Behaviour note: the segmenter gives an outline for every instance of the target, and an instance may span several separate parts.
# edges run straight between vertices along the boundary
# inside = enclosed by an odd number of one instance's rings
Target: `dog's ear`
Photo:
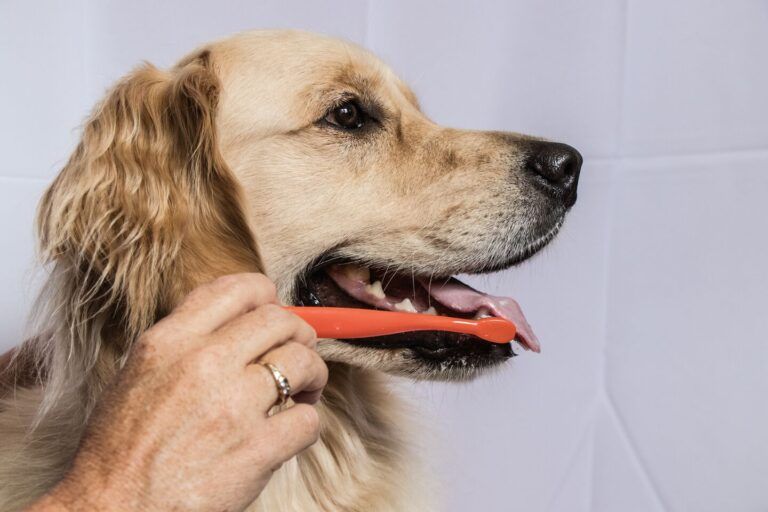
[[[84,126],[82,139],[66,165],[42,198],[37,217],[42,258],[51,263],[55,287],[53,308],[58,308],[58,322],[69,329],[72,343],[87,345],[96,333],[83,331],[95,326],[115,329],[124,343],[128,343],[178,302],[192,287],[226,273],[262,270],[257,249],[242,211],[239,186],[226,167],[217,147],[215,116],[220,87],[209,54],[202,50],[167,72],[145,64],[114,86]],[[88,352],[99,347],[79,347]],[[115,347],[120,354],[127,346]]]

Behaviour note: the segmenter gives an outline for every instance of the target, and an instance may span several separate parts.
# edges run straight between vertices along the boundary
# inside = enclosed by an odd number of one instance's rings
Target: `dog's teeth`
[[[437,315],[437,313],[436,309],[432,306],[430,306],[427,310],[423,311],[423,314],[433,315]]]
[[[400,302],[394,305],[394,308],[399,311],[409,312],[414,313],[418,312],[414,306],[409,298],[405,298]]]
[[[357,265],[350,264],[344,267],[344,271],[348,278],[356,281],[369,282],[370,280],[370,272],[369,268]]]
[[[483,307],[479,309],[476,313],[474,317],[474,319],[478,319],[487,318],[492,316],[489,310]]]
[[[371,295],[379,299],[383,299],[387,296],[383,290],[381,281],[376,280],[373,284],[366,285],[365,290]]]

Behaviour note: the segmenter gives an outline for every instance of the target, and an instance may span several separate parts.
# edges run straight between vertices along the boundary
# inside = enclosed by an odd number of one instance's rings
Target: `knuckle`
[[[317,337],[315,329],[304,320],[298,317],[299,323],[296,338],[306,345],[310,346],[314,346],[317,341]]]
[[[318,340],[317,334],[315,330],[315,329],[310,326],[308,326],[309,331],[307,335],[307,342],[308,346],[314,348],[317,346]]]
[[[218,286],[227,291],[239,293],[243,295],[251,295],[255,290],[259,290],[259,295],[264,297],[268,301],[275,300],[277,293],[277,289],[275,284],[266,276],[260,273],[243,273],[239,274],[232,274],[220,277],[215,282]]]
[[[133,347],[132,352],[136,354],[136,356],[142,359],[146,359],[151,357],[159,351],[163,344],[168,342],[168,338],[170,338],[170,334],[163,329],[158,327],[154,327],[140,335]]]
[[[181,303],[180,306],[181,309],[201,303],[210,300],[210,298],[215,292],[218,286],[217,281],[198,286],[188,293]]]
[[[268,300],[274,300],[277,295],[277,290],[276,286],[268,277],[263,274],[257,273],[252,274],[248,274],[249,278],[253,281],[253,285],[255,288],[259,288]]]
[[[228,275],[220,276],[211,282],[211,286],[216,289],[223,290],[227,290],[238,287],[242,281],[240,277],[236,274],[230,274]]]
[[[282,307],[275,304],[266,304],[258,307],[258,313],[264,322],[269,323],[283,322],[289,319],[291,314]]]
[[[318,366],[320,377],[321,387],[325,387],[327,384],[329,376],[329,371],[327,366],[324,360],[317,354],[315,354],[318,362]]]
[[[241,302],[248,297],[251,291],[247,283],[236,275],[229,275],[231,276],[226,276],[227,280],[220,290],[220,300],[226,301],[226,304],[233,306]]]
[[[208,289],[200,291],[215,300],[224,302],[225,305],[233,306],[243,301],[244,298],[249,296],[251,289],[247,281],[244,279],[242,274],[230,274],[218,278],[208,285]]]
[[[140,336],[137,340],[135,346],[136,350],[142,350],[157,346],[159,337],[154,330],[150,329],[142,334]]]
[[[306,374],[313,367],[314,363],[313,351],[298,343],[294,342],[290,342],[286,345],[286,349],[289,353],[292,361],[292,365],[295,369],[303,374]]]
[[[140,339],[131,350],[130,356],[134,363],[140,366],[145,366],[155,364],[157,357],[156,355],[157,351],[157,346],[142,343]]]

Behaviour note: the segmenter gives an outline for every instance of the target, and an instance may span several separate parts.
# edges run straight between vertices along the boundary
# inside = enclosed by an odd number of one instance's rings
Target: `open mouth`
[[[314,267],[299,281],[296,304],[307,306],[346,307],[384,310],[467,318],[499,317],[512,321],[517,327],[516,341],[525,349],[539,352],[541,346],[516,301],[509,297],[496,297],[474,289],[453,277],[422,276],[406,271],[394,271],[349,261]],[[491,363],[513,356],[511,344],[494,344],[470,335],[439,331],[422,331],[344,341],[357,345],[384,349],[407,348],[426,359],[443,361],[451,357],[464,359],[471,357]]]

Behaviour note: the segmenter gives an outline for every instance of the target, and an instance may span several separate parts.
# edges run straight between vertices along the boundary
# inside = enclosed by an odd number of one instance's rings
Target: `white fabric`
[[[313,1],[59,1],[0,0],[0,199],[0,349],[20,340],[23,318],[29,303],[33,247],[32,216],[38,195],[66,159],[86,111],[112,81],[143,59],[165,66],[199,42],[247,28],[296,27],[339,35],[372,48],[414,86],[427,113],[438,122],[462,127],[513,130],[543,135],[575,145],[586,155],[579,200],[560,238],[537,259],[501,275],[470,280],[488,292],[516,296],[543,343],[542,355],[524,354],[503,370],[471,384],[406,386],[424,400],[425,425],[440,432],[427,454],[443,486],[444,511],[748,512],[768,510],[768,354],[766,193],[768,189],[768,6],[765,0],[584,0],[579,2]]]

